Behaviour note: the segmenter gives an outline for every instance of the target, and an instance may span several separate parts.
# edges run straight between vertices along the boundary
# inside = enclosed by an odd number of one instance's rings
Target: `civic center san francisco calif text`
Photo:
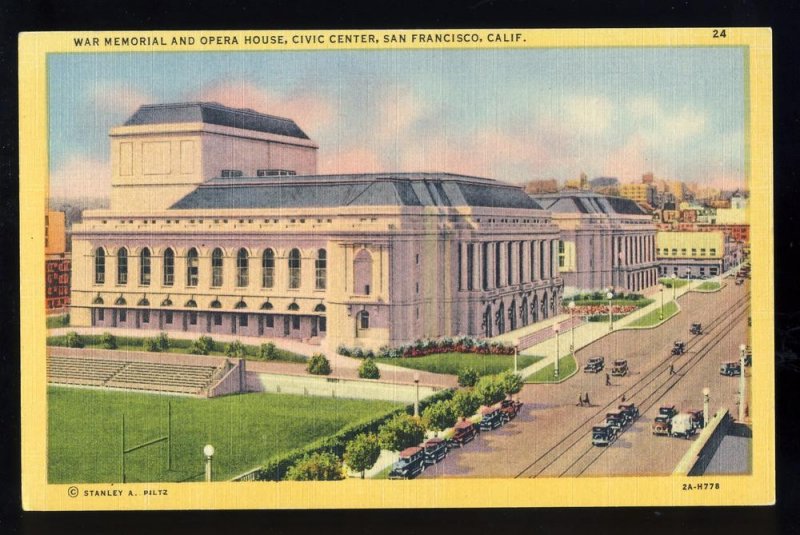
[[[73,227],[72,325],[290,338],[373,348],[444,336],[494,336],[558,314],[565,287],[559,271],[560,222],[519,187],[493,179],[442,173],[391,173],[317,175],[317,145],[290,119],[209,103],[142,105],[123,125],[111,129],[111,201],[109,209],[84,212],[82,222]],[[634,229],[647,235],[636,244],[650,246],[655,228],[648,224]],[[630,278],[607,278],[623,289]],[[599,246],[605,226],[595,224]],[[579,257],[596,253],[577,251]],[[642,258],[654,258],[648,249]]]

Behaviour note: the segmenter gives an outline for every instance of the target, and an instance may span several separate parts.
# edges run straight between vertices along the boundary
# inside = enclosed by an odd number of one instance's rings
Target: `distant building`
[[[45,267],[46,311],[61,311],[70,305],[71,254],[67,251],[66,242],[65,213],[56,211],[48,211],[45,216]]]
[[[607,197],[595,193],[563,191],[557,194],[534,196],[534,200],[545,209],[551,211],[553,220],[561,229],[561,240],[559,244],[559,272],[564,281],[566,292],[604,289],[610,287],[638,292],[657,283],[657,265],[655,251],[655,226],[651,217],[631,200],[618,197]]]
[[[557,181],[554,179],[549,179],[545,180],[535,180],[528,182],[525,186],[525,192],[529,194],[554,193],[559,191]]]
[[[642,183],[652,185],[654,182],[654,176],[652,172],[650,172],[642,175]]]
[[[655,199],[656,191],[655,187],[650,184],[642,183],[631,183],[627,184],[621,184],[619,187],[619,192],[620,196],[630,199],[637,203],[651,208],[655,206]]]
[[[692,278],[706,278],[715,276],[727,271],[742,260],[742,245],[727,238],[723,232],[719,231],[706,232],[660,231],[656,235],[656,252],[659,264],[659,275],[663,277],[673,275],[684,278],[688,275]]]

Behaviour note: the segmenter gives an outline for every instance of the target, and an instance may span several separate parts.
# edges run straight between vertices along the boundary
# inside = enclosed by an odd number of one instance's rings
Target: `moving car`
[[[485,407],[481,409],[482,417],[479,426],[480,431],[486,431],[494,429],[501,426],[504,423],[502,414],[499,408],[494,406],[490,407]]]
[[[690,330],[691,334],[696,335],[701,335],[702,333],[702,324],[698,322],[694,322],[696,323],[692,323]]]
[[[605,422],[602,422],[592,427],[592,444],[595,446],[608,446],[615,440],[617,435],[612,426]]]
[[[625,415],[628,422],[629,423],[636,419],[639,415],[639,411],[635,404],[631,403],[623,403],[618,406],[618,409]]]
[[[604,369],[604,357],[600,356],[596,357],[589,358],[584,368],[584,372],[591,373],[598,373]]]
[[[613,376],[626,376],[629,371],[627,360],[621,359],[615,359],[613,363],[611,374]]]
[[[448,447],[461,447],[474,439],[478,431],[475,424],[468,421],[464,421],[457,424],[454,429],[454,434],[448,441]]]
[[[500,407],[500,411],[505,417],[507,421],[512,419],[516,417],[520,410],[522,405],[522,402],[506,399],[501,402]]]
[[[619,410],[614,411],[606,413],[606,423],[612,427],[617,433],[620,433],[622,429],[627,423],[627,418],[625,414]]]
[[[424,453],[424,461],[426,465],[433,465],[445,458],[448,451],[447,442],[441,438],[431,438],[422,444],[422,448]]]
[[[400,457],[398,461],[394,463],[392,469],[389,474],[389,479],[410,479],[417,476],[425,469],[424,454],[423,448],[419,447],[410,447],[400,452]]]
[[[686,346],[685,342],[679,341],[675,341],[671,352],[672,355],[681,355],[685,353],[686,351]]]
[[[741,365],[739,361],[731,361],[727,362],[723,362],[720,367],[720,374],[731,377],[741,375]]]

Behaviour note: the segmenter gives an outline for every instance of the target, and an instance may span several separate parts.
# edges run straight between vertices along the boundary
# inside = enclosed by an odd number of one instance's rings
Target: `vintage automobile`
[[[744,279],[742,278],[737,277],[735,283],[737,285],[742,285],[744,283]]]
[[[696,429],[693,424],[693,416],[688,413],[681,413],[676,415],[672,418],[670,423],[671,425],[670,432],[671,436],[689,439],[696,433]]]
[[[395,462],[389,474],[389,479],[411,479],[421,473],[425,468],[424,450],[420,447],[410,447],[400,452],[400,456],[399,461]]]
[[[752,362],[752,350],[750,346],[746,346],[745,353],[744,361],[744,365],[747,367],[751,366]]]
[[[504,421],[503,415],[499,408],[495,406],[490,407],[483,407],[481,410],[482,417],[479,426],[480,431],[486,431],[494,429],[503,425]]]
[[[448,441],[448,447],[461,447],[474,439],[478,431],[476,425],[468,421],[462,421],[455,425],[453,436]]]
[[[628,423],[626,415],[620,410],[612,411],[606,414],[606,423],[612,427],[619,434],[623,428]]]
[[[681,355],[685,353],[686,351],[686,343],[681,341],[675,341],[672,348],[671,355]]]
[[[424,461],[426,465],[433,465],[445,458],[448,451],[447,442],[443,439],[434,437],[423,443],[422,446],[424,453]]]
[[[731,377],[741,375],[741,365],[739,361],[731,361],[727,362],[723,362],[720,367],[720,374]]]
[[[611,376],[626,376],[629,371],[627,360],[623,359],[617,359],[613,361]]]
[[[625,416],[629,424],[639,416],[639,411],[635,404],[631,403],[623,403],[618,406],[618,408]]]
[[[589,373],[598,373],[604,369],[604,357],[600,356],[589,358],[585,366],[584,367],[583,371]]]
[[[659,407],[658,415],[670,418],[677,414],[678,412],[674,404],[669,404],[671,405],[666,405]]]
[[[704,415],[702,410],[690,409],[685,412],[690,415],[691,415],[692,419],[692,425],[695,430],[703,429],[704,425]]]
[[[691,324],[690,333],[694,335],[699,335],[703,334],[702,328],[702,324],[698,322],[696,322]]]
[[[516,417],[520,410],[522,405],[522,402],[512,400],[508,399],[504,399],[500,404],[500,410],[503,415],[507,421]]]
[[[651,426],[652,434],[657,435],[668,436],[671,431],[671,417],[659,415],[654,420]]]
[[[617,434],[611,425],[605,422],[598,423],[592,429],[592,444],[595,446],[608,446],[617,438]]]

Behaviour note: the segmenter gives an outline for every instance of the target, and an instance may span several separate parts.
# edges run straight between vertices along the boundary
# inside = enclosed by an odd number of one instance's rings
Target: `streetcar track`
[[[548,456],[552,455],[558,450],[558,454],[534,474],[527,477],[537,477],[559,460],[565,451],[568,451],[585,438],[586,425],[594,422],[600,415],[605,415],[610,407],[618,405],[620,397],[615,397],[612,401],[605,405],[580,424],[571,432],[538,457],[514,477],[520,478]],[[726,318],[732,318],[731,312],[736,311],[737,316],[747,310],[749,303],[749,295],[745,294],[711,321],[707,323],[704,334],[695,338],[687,343],[687,351],[709,339],[709,335],[724,323]],[[656,380],[665,372],[660,362],[659,364],[630,386],[621,395],[628,400],[636,396]],[[569,445],[564,446],[571,438],[577,436]],[[682,369],[691,361],[687,360],[680,369]],[[710,345],[705,344],[697,353]],[[669,354],[668,359],[673,356]]]

